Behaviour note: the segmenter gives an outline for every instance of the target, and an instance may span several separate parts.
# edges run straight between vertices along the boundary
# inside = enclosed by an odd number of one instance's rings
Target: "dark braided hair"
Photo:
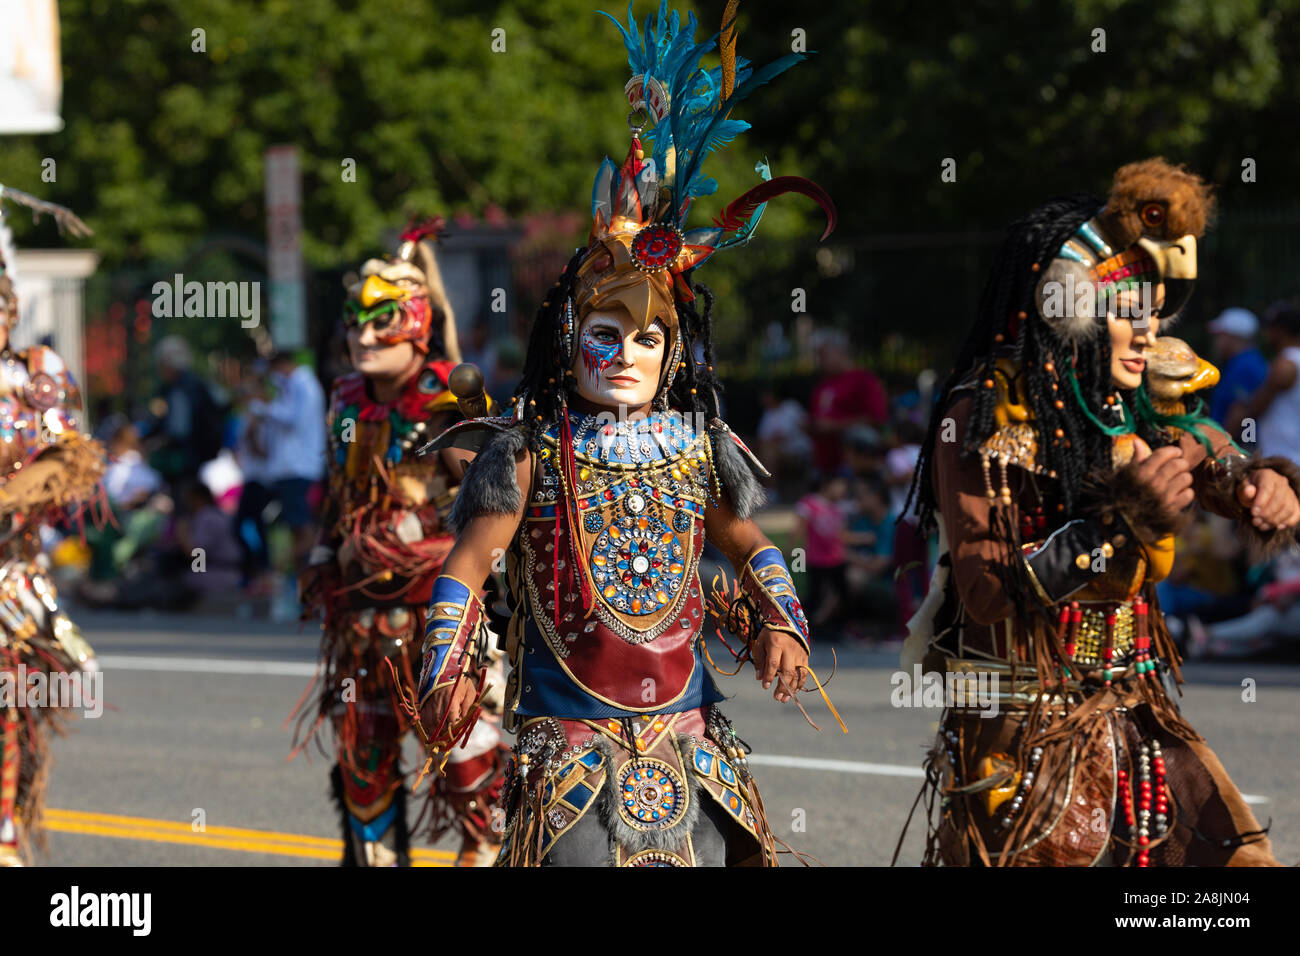
[[[687,283],[696,296],[695,302],[677,303],[680,336],[682,343],[681,360],[685,365],[678,372],[668,395],[669,405],[674,409],[702,416],[705,422],[720,416],[719,402],[722,386],[714,371],[714,352],[712,338],[712,312],[715,296],[707,286],[695,283],[687,273]],[[694,358],[694,347],[697,342],[702,346],[703,364],[697,364]],[[697,310],[696,305],[700,300],[704,303],[702,311]]]
[[[927,434],[909,492],[908,508],[915,502],[920,532],[926,534],[934,530],[936,504],[932,472],[933,450],[952,404],[968,389],[973,400],[961,451],[971,455],[996,429],[995,414],[998,389],[984,387],[983,382],[1004,376],[994,367],[998,358],[1010,358],[1024,380],[1020,389],[1031,409],[1039,430],[1038,464],[1056,473],[1062,502],[1069,513],[1087,476],[1110,469],[1112,440],[1083,416],[1067,379],[1072,367],[1085,403],[1096,413],[1115,390],[1110,381],[1110,337],[1101,331],[1073,344],[1059,335],[1038,315],[1035,290],[1042,273],[1068,238],[1103,207],[1105,201],[1089,194],[1074,194],[1050,200],[1010,226],[982,294],[976,320],[936,401]],[[1055,365],[1055,377],[1043,367],[1049,361]],[[1064,437],[1054,440],[1058,428]]]
[[[565,305],[576,285],[578,270],[586,253],[585,247],[575,253],[537,311],[531,331],[520,381],[511,399],[525,401],[524,418],[530,450],[540,451],[540,438],[547,424],[558,419],[565,381],[571,370],[566,367],[568,356],[557,356],[557,331],[564,315]]]
[[[524,418],[530,449],[539,452],[541,436],[549,424],[559,419],[562,403],[574,389],[572,372],[568,365],[570,356],[558,354],[558,330],[563,319],[566,302],[573,294],[577,281],[577,273],[588,251],[584,247],[575,253],[536,314],[531,332],[521,378],[511,400],[525,400]],[[676,306],[682,347],[679,360],[685,366],[679,369],[668,394],[668,404],[676,410],[701,416],[705,422],[719,415],[718,399],[722,388],[713,370],[714,358],[711,315],[715,296],[705,285],[693,283],[689,272],[685,280],[696,296],[695,302],[678,302]],[[696,364],[693,348],[697,342],[703,347],[704,364]],[[702,311],[695,306],[702,301]]]

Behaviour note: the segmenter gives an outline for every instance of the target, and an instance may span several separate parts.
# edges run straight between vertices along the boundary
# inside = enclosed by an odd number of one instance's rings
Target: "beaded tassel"
[[[1108,687],[1112,685],[1113,672],[1115,621],[1116,617],[1113,609],[1106,613],[1105,624],[1105,643],[1103,649],[1103,662],[1104,666],[1103,675],[1104,685]]]
[[[1155,671],[1155,663],[1150,654],[1151,640],[1149,632],[1148,606],[1142,596],[1138,595],[1134,598],[1133,607],[1135,618],[1134,625],[1135,629],[1136,671],[1140,678],[1147,678]]]
[[[1130,779],[1126,768],[1122,766],[1117,769],[1117,782],[1118,790],[1122,800],[1122,809],[1130,840],[1134,838],[1136,831],[1134,807],[1132,792],[1130,786]],[[1142,858],[1147,854],[1144,848],[1139,854],[1138,865],[1143,866],[1147,865]]]
[[[1012,503],[1012,497],[1008,481],[1006,460],[1000,457],[999,462],[1001,483],[1000,492],[1000,503],[1005,506],[1009,507]]]
[[[1127,786],[1127,774],[1120,769],[1120,782],[1126,797],[1126,819],[1132,841],[1138,848],[1137,863],[1138,867],[1150,867],[1149,847],[1153,836],[1158,837],[1164,834],[1168,826],[1168,800],[1165,780],[1166,768],[1159,742],[1153,739],[1149,744],[1144,742],[1139,745],[1138,769],[1139,775],[1136,815],[1133,809],[1134,800]]]
[[[1073,664],[1077,651],[1077,640],[1082,618],[1082,609],[1077,601],[1072,601],[1069,606],[1069,628],[1065,648],[1066,655]]]

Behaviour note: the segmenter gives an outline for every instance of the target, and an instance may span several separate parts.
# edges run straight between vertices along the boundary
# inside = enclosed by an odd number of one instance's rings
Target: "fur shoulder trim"
[[[528,447],[524,428],[516,427],[502,431],[479,451],[466,472],[447,518],[449,530],[458,536],[474,518],[490,514],[513,514],[523,505],[523,495],[516,477],[517,456]]]
[[[760,483],[761,478],[770,477],[768,472],[738,436],[720,419],[715,418],[708,427],[713,449],[714,464],[716,476],[732,508],[742,520],[750,518],[766,501],[766,491]]]

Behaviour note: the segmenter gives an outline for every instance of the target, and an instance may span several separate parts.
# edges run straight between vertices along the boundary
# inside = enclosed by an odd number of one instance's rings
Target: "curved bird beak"
[[[362,306],[368,309],[381,302],[389,300],[402,301],[410,297],[406,290],[375,275],[367,277],[362,287],[359,298]]]
[[[1189,234],[1175,240],[1162,240],[1143,237],[1137,242],[1156,262],[1165,285],[1166,298],[1161,314],[1168,317],[1176,316],[1190,299],[1197,276],[1197,242],[1195,236]]]

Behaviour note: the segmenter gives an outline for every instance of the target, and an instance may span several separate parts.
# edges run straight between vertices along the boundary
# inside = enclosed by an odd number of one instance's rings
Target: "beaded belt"
[[[1137,595],[1131,602],[1102,604],[1102,609],[1075,601],[1061,607],[1057,634],[1067,659],[1084,667],[1104,667],[1101,676],[1108,687],[1116,675],[1122,675],[1128,668],[1119,666],[1131,656],[1136,675],[1141,678],[1153,672],[1157,665],[1151,654],[1151,638],[1149,628],[1149,607],[1141,595]]]
[[[1118,662],[1123,660],[1135,649],[1135,616],[1133,602],[1115,604],[1108,602],[1079,602],[1081,616],[1074,639],[1073,661],[1084,666],[1099,666],[1103,664],[1108,614],[1114,614],[1113,635],[1113,661]]]

